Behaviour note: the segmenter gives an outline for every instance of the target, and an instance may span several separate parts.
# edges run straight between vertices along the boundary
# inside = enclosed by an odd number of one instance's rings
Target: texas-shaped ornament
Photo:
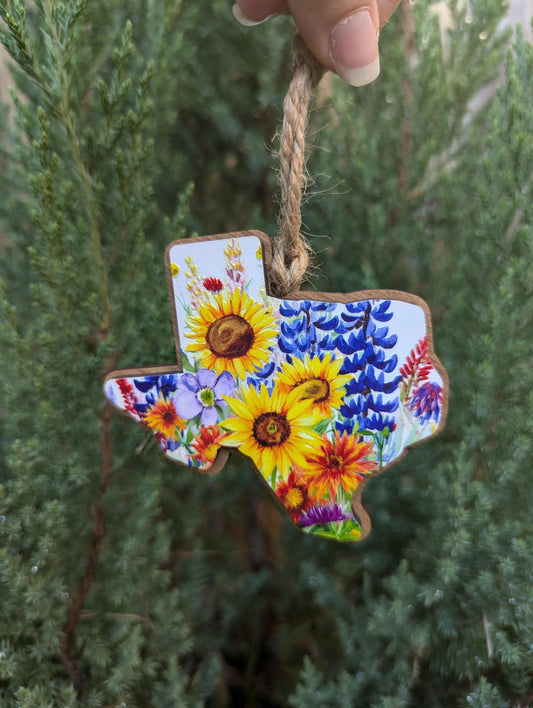
[[[269,295],[267,279],[272,244],[266,235],[252,231],[176,241],[166,249],[166,268],[177,353],[177,365],[114,371],[105,381],[105,395],[118,408],[154,434],[165,456],[199,472],[218,473],[233,449],[250,458],[262,479],[298,528],[308,533],[344,541],[358,541],[370,532],[370,519],[360,500],[365,483],[399,459],[409,447],[437,433],[444,424],[447,396],[447,375],[433,352],[429,309],[417,296],[395,291],[366,291],[343,294],[296,292],[284,300]]]

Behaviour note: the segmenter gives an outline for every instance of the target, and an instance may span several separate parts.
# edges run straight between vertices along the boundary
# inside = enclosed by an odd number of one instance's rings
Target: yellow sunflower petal
[[[342,367],[344,361],[342,357],[339,357],[335,359],[330,363],[330,370],[333,376],[337,377],[338,375],[339,377],[339,372]],[[350,378],[350,375],[340,375]]]
[[[287,455],[279,455],[277,460],[277,467],[281,476],[285,481],[288,478],[291,470],[291,461]]]
[[[309,454],[312,448],[311,447],[307,448],[303,446],[292,446],[288,452],[291,462],[295,465],[301,468],[305,468],[308,463],[308,459],[306,453]]]
[[[280,460],[274,448],[261,448],[259,463],[256,462],[256,465],[260,470],[263,476],[267,478],[271,475],[276,466],[282,475],[284,474],[280,468]]]
[[[240,312],[242,308],[243,303],[241,297],[241,292],[238,288],[233,291],[230,302],[227,304],[230,306],[233,313]]]
[[[246,455],[252,459],[259,468],[261,468],[263,449],[258,446],[253,438],[251,439],[248,437],[241,445],[239,449],[242,454]]]
[[[235,417],[231,417],[233,418],[228,418],[222,423],[222,427],[232,433],[232,438],[236,440],[240,435],[241,442],[249,438],[250,426],[249,421],[243,421],[242,419]]]
[[[257,405],[251,396],[246,397],[246,402],[239,399],[226,396],[224,396],[224,399],[234,415],[246,421],[253,421],[256,416]]]
[[[233,369],[238,380],[246,380],[247,371],[241,358],[236,358],[228,362],[228,367]]]
[[[292,403],[288,402],[285,408],[287,412],[287,417],[291,424],[297,424],[301,427],[312,428],[320,422],[321,418],[320,411],[318,411],[312,399],[306,399]]]
[[[275,401],[274,397],[271,397],[265,384],[262,384],[260,390],[258,400],[258,408],[263,412],[276,410],[275,405]]]

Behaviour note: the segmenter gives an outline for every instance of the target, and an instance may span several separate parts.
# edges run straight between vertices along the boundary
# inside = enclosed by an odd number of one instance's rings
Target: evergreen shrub
[[[533,251],[533,49],[518,32],[513,45],[499,27],[506,10],[503,0],[404,2],[381,36],[383,75],[374,85],[356,91],[329,75],[318,90],[311,126],[310,186],[303,216],[319,266],[310,286],[334,292],[394,287],[421,295],[433,311],[435,348],[451,379],[448,427],[366,488],[364,498],[374,522],[370,538],[352,546],[306,537],[285,521],[251,469],[235,459],[218,475],[206,478],[167,462],[140,428],[112,413],[101,392],[104,376],[111,368],[170,363],[175,357],[163,264],[164,247],[175,238],[255,228],[274,234],[276,205],[275,136],[290,72],[291,21],[284,16],[251,31],[236,24],[226,0],[34,0],[0,0],[0,38],[11,56],[12,103],[0,111],[0,705],[4,708],[223,706],[498,708],[533,704],[532,504],[533,500],[533,286],[531,262]]]

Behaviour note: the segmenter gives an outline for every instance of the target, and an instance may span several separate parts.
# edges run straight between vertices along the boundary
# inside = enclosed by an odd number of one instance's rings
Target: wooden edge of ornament
[[[433,330],[429,307],[423,299],[416,295],[397,290],[375,289],[344,293],[330,293],[303,290],[293,291],[281,299],[271,293],[269,283],[269,270],[272,258],[272,242],[268,235],[258,230],[251,229],[240,231],[175,240],[165,248],[165,271],[170,304],[173,331],[175,342],[177,363],[175,364],[119,369],[111,372],[105,377],[105,381],[125,377],[183,373],[179,332],[170,261],[170,251],[174,246],[192,243],[255,237],[260,241],[262,248],[262,263],[267,296],[284,300],[319,300],[344,304],[368,300],[398,300],[420,307],[424,313],[427,336],[428,358],[443,380],[443,398],[439,424],[433,433],[405,448],[401,455],[372,475],[364,478],[352,495],[351,503],[354,515],[361,528],[360,541],[365,539],[371,531],[371,519],[361,499],[364,489],[370,480],[380,475],[402,460],[410,450],[436,436],[444,427],[448,413],[449,379],[445,369],[434,351]],[[251,459],[235,448],[221,446],[213,463],[207,468],[195,468],[194,472],[199,472],[205,475],[215,475],[223,469],[232,451],[237,452],[251,464],[266,487],[276,499],[278,505],[287,518],[286,510]],[[293,526],[306,535],[304,531],[291,519]],[[128,415],[127,411],[115,406],[121,413]]]

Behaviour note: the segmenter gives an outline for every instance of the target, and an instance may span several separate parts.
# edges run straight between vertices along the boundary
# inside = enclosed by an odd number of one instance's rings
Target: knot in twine
[[[281,195],[278,236],[274,244],[271,272],[271,285],[273,293],[279,297],[284,297],[299,288],[308,268],[310,247],[301,233],[301,202],[304,185],[305,143],[309,104],[313,89],[321,79],[324,69],[311,53],[301,37],[296,35],[293,46],[293,68],[294,74],[285,98],[283,106],[284,111],[279,150],[280,166],[278,179]]]

